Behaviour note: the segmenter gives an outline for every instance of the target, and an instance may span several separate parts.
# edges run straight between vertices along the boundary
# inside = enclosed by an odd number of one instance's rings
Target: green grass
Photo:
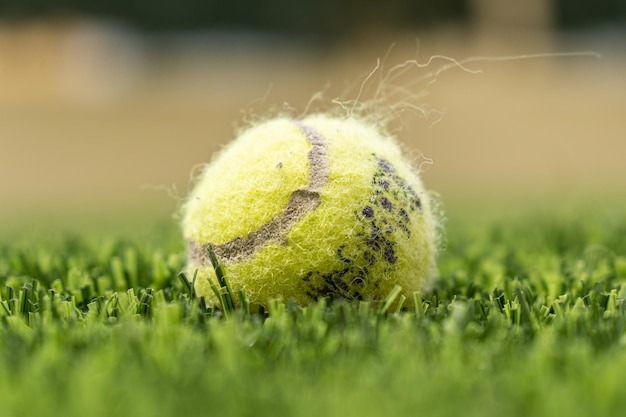
[[[380,303],[348,303],[326,300],[304,308],[277,300],[262,314],[252,314],[243,309],[225,312],[203,304],[179,276],[185,261],[184,246],[174,222],[151,222],[140,227],[80,227],[64,232],[49,227],[37,232],[15,228],[0,235],[0,416],[167,416],[171,415],[370,416],[390,415],[475,416],[621,415],[626,406],[626,211],[618,205],[600,210],[579,209],[562,212],[491,216],[471,214],[449,215],[446,248],[439,259],[440,278],[432,290],[418,295],[417,308],[400,311]]]

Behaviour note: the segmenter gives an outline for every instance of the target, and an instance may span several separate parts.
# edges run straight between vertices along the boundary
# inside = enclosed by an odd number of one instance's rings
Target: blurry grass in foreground
[[[618,415],[626,406],[623,390],[626,379],[626,212],[618,203],[600,210],[572,209],[565,213],[479,215],[472,211],[449,215],[447,245],[440,258],[440,278],[432,290],[419,295],[416,309],[401,311],[376,303],[347,303],[327,300],[302,308],[287,301],[275,301],[260,315],[236,309],[226,319],[218,309],[205,306],[178,276],[185,262],[184,246],[174,222],[120,222],[119,227],[77,227],[72,232],[10,233],[0,235],[0,412],[1,416],[34,415],[95,416],[125,415],[158,416],[190,414],[300,416],[341,415],[377,416],[392,413],[407,415],[456,416]]]

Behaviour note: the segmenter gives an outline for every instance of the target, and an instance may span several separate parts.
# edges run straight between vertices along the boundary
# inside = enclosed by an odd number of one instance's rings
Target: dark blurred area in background
[[[358,1],[312,0],[304,1],[282,0],[259,1],[251,0],[234,0],[230,1],[212,0],[205,1],[201,0],[158,1],[142,0],[68,0],[51,3],[46,0],[5,0],[0,10],[4,16],[17,18],[86,15],[116,20],[147,30],[196,30],[206,28],[257,31],[318,37],[329,40],[356,30],[362,26],[379,25],[398,27],[413,27],[431,23],[435,20],[460,20],[467,15],[467,2],[463,0],[421,1],[400,0],[381,2],[372,0]]]
[[[132,0],[1,0],[0,5],[0,18],[13,20],[41,18],[87,17],[118,21],[146,31],[191,31],[209,28],[215,29],[256,31],[310,37],[323,41],[332,41],[340,37],[372,27],[391,27],[397,30],[422,30],[435,24],[468,22],[482,3],[490,3],[492,7],[496,2],[469,0],[385,0],[349,0],[345,1],[327,0],[271,0],[267,1],[245,0],[180,0],[174,1]],[[521,0],[517,2],[504,2],[510,13],[515,14],[528,7],[526,3],[537,3],[550,10],[554,25],[557,29],[568,30],[598,26],[623,25],[626,21],[626,0],[561,0],[525,1]]]

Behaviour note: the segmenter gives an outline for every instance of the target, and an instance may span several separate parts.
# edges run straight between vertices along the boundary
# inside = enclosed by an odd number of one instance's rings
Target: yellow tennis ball
[[[210,300],[214,297],[208,281],[217,282],[206,248],[211,244],[233,289],[244,288],[251,304],[266,304],[272,298],[293,299],[300,303],[306,303],[327,295],[348,299],[383,299],[399,284],[410,303],[413,299],[412,294],[427,287],[435,271],[437,228],[430,199],[417,173],[405,159],[393,138],[384,135],[374,126],[354,118],[335,118],[323,115],[313,115],[300,120],[278,118],[253,126],[228,146],[209,164],[183,207],[183,234],[188,243],[188,274],[196,273],[196,292]]]

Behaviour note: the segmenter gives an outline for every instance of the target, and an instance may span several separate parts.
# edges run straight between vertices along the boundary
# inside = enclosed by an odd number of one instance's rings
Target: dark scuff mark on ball
[[[386,160],[382,159],[378,159],[378,164],[383,170],[384,171],[388,173],[393,173],[394,171],[391,165]]]
[[[307,286],[306,294],[312,299],[331,295],[346,299],[361,299],[365,288],[376,289],[380,287],[382,276],[394,269],[398,261],[397,244],[400,239],[409,239],[411,235],[410,225],[413,213],[421,213],[421,201],[417,193],[396,171],[390,162],[372,153],[372,158],[376,167],[371,183],[372,191],[365,205],[354,213],[359,225],[355,235],[357,247],[349,252],[347,245],[343,245],[336,250],[336,256],[343,266],[326,273],[308,272],[303,279]]]
[[[385,209],[390,212],[393,210],[393,205],[386,197],[382,197],[380,201],[380,203],[384,209]]]

